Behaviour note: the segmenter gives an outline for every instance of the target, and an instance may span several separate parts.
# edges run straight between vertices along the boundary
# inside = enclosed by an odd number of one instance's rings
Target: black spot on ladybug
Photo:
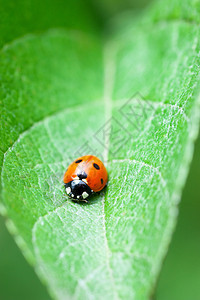
[[[75,163],[79,163],[83,160],[81,159],[77,160],[76,159]]]
[[[78,175],[79,179],[82,179],[80,180],[87,178],[87,173],[86,175],[85,171],[80,171],[82,172],[78,172],[77,177]]]
[[[98,171],[100,169],[99,165],[95,163],[93,163],[94,169],[95,167]]]
[[[101,178],[101,184],[103,184],[103,178]]]

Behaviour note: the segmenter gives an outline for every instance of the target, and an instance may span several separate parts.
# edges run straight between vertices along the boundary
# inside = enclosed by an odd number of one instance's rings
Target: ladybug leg
[[[90,202],[85,199],[84,199],[80,201],[82,201],[83,202],[88,203]]]
[[[69,199],[69,196],[65,194],[63,194],[63,197],[67,199]]]

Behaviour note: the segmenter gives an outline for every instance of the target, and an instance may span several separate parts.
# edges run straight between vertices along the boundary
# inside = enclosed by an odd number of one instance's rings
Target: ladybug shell
[[[75,179],[79,179],[85,182],[89,187],[89,188],[95,192],[102,190],[105,186],[108,180],[107,170],[106,169],[102,161],[95,156],[91,155],[87,155],[78,158],[73,162],[70,164],[67,170],[64,175],[64,179],[63,180],[65,184],[69,183]]]

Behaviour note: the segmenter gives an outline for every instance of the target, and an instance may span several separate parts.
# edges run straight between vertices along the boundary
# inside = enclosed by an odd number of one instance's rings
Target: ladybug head
[[[75,179],[65,184],[66,193],[73,199],[75,200],[82,201],[80,200],[84,201],[88,196],[92,194],[92,190],[90,188],[84,181],[77,179]]]

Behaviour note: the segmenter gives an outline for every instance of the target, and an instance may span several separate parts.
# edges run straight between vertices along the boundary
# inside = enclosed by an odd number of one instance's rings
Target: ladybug
[[[108,180],[108,176],[107,171],[103,163],[100,159],[95,156],[91,155],[87,155],[78,158],[73,162],[69,166],[67,170],[64,175],[63,182],[64,180],[65,189],[68,196],[75,200],[87,202],[86,198],[94,192],[98,192],[102,190],[106,185]]]

